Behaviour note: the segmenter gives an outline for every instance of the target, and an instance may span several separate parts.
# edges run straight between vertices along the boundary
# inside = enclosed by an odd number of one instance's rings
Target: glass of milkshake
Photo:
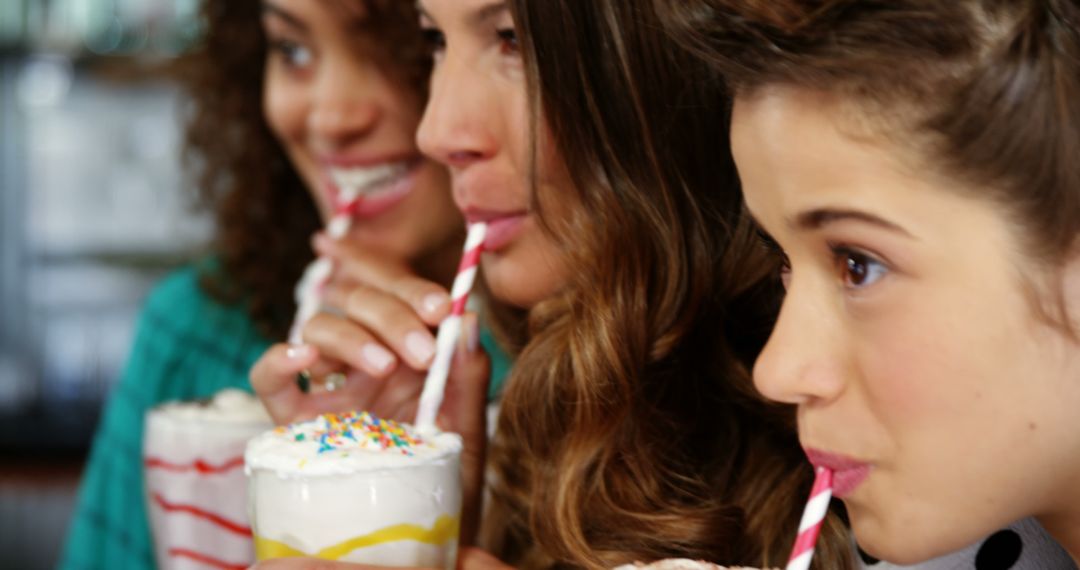
[[[148,510],[158,568],[162,570],[194,568],[245,568],[254,562],[254,549],[247,513],[247,482],[243,468],[243,453],[249,439],[274,426],[258,398],[240,390],[230,389],[222,391],[206,401],[166,403],[153,409],[146,415],[143,456]]]
[[[344,414],[325,414],[315,419],[270,430],[249,442],[245,456],[257,558],[261,560],[280,557],[304,556],[388,566],[455,567],[462,502],[460,466],[462,439],[456,434],[441,432],[419,434],[411,425],[378,418],[364,411]]]

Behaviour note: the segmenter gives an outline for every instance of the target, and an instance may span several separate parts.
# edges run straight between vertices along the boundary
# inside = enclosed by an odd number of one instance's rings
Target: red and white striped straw
[[[817,467],[814,484],[800,522],[798,532],[786,570],[807,570],[810,566],[816,543],[825,517],[827,513],[832,494],[832,483],[833,475],[832,471],[824,467]]]
[[[309,264],[297,286],[294,293],[297,306],[297,311],[290,329],[288,342],[293,345],[302,344],[302,331],[304,326],[320,309],[323,290],[329,281],[333,270],[333,262],[325,257],[319,257]],[[334,215],[327,224],[326,229],[328,235],[334,239],[339,239],[349,232],[354,214],[361,200],[358,187],[345,187],[341,191]]]
[[[472,224],[469,228],[462,259],[451,289],[451,314],[440,323],[436,339],[436,352],[422,391],[414,424],[419,430],[430,430],[434,428],[435,419],[442,402],[454,350],[461,332],[461,319],[479,267],[479,263],[487,228],[487,223],[480,222]]]

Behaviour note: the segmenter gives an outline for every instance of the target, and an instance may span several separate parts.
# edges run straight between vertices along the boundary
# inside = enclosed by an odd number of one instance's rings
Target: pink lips
[[[487,223],[488,227],[484,242],[484,250],[490,252],[496,252],[510,244],[520,233],[528,215],[523,212],[493,212],[470,209],[465,212],[466,218],[469,223],[473,223],[482,221]]]
[[[870,464],[847,457],[806,447],[805,452],[810,462],[816,467],[824,467],[830,469],[833,473],[833,494],[838,498],[843,498],[854,492],[865,480],[870,474],[872,468]]]

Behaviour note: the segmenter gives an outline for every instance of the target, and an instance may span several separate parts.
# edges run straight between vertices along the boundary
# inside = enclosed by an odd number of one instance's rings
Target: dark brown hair
[[[1030,254],[1054,264],[1075,247],[1080,228],[1080,170],[1075,166],[1080,153],[1080,5],[1074,0],[812,0],[705,0],[695,1],[657,0],[665,9],[679,39],[717,66],[740,96],[771,85],[833,92],[902,146],[913,148],[927,166],[1004,205],[1024,230]]]
[[[261,27],[261,0],[207,0],[202,7],[203,38],[181,65],[181,78],[191,101],[190,116],[186,133],[186,163],[196,174],[200,203],[216,213],[216,233],[213,248],[217,264],[204,269],[201,282],[207,291],[222,302],[242,303],[261,331],[271,339],[284,337],[295,308],[292,289],[312,255],[308,239],[321,225],[314,201],[264,119],[262,99],[267,41]],[[376,43],[384,48],[388,69],[399,75],[404,83],[420,92],[425,88],[429,61],[417,28],[418,19],[413,2],[390,0],[318,0],[346,10],[365,7],[366,29],[374,30]]]
[[[503,402],[492,456],[496,475],[485,540],[507,561],[521,566],[610,567],[620,563],[680,556],[732,563],[783,565],[812,475],[794,435],[791,410],[766,405],[753,395],[748,369],[767,336],[777,303],[771,264],[756,246],[753,232],[740,211],[741,198],[725,135],[728,125],[724,86],[708,68],[663,36],[658,17],[648,0],[515,0],[512,4],[534,109],[534,133],[549,130],[574,184],[561,196],[537,196],[544,225],[570,259],[570,278],[564,292],[530,311],[530,339],[517,360]],[[831,520],[819,547],[820,567],[845,568],[850,562],[848,543],[836,520]],[[552,200],[572,203],[567,217],[552,216]]]

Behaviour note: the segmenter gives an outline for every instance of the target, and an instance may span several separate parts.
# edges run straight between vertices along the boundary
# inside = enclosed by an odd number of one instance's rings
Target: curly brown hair
[[[185,163],[196,174],[199,203],[216,214],[216,233],[212,248],[216,263],[202,271],[200,284],[212,297],[227,303],[241,303],[262,333],[272,339],[284,338],[295,308],[292,289],[313,256],[307,240],[322,224],[313,199],[266,122],[263,111],[264,65],[268,47],[261,23],[262,0],[206,0],[201,10],[204,36],[181,65],[180,77],[191,104],[186,133]],[[418,18],[413,3],[390,0],[321,0],[341,9],[363,8],[375,45],[389,47],[375,52],[404,84],[422,94],[429,73],[429,59],[417,27]]]
[[[576,203],[566,220],[542,215],[543,224],[571,257],[572,274],[564,292],[530,312],[530,338],[517,360],[504,397],[492,457],[496,478],[483,539],[506,561],[526,567],[606,568],[639,560],[684,556],[727,564],[784,565],[813,475],[796,438],[792,408],[767,404],[752,390],[749,369],[770,331],[780,297],[774,262],[766,255],[742,209],[737,176],[727,143],[728,94],[717,73],[663,36],[660,19],[649,0],[513,0],[512,5],[533,106],[533,133],[544,120],[575,184],[559,196],[538,196],[541,215],[548,198]],[[850,568],[853,554],[842,522],[831,515],[817,547],[816,568]]]

